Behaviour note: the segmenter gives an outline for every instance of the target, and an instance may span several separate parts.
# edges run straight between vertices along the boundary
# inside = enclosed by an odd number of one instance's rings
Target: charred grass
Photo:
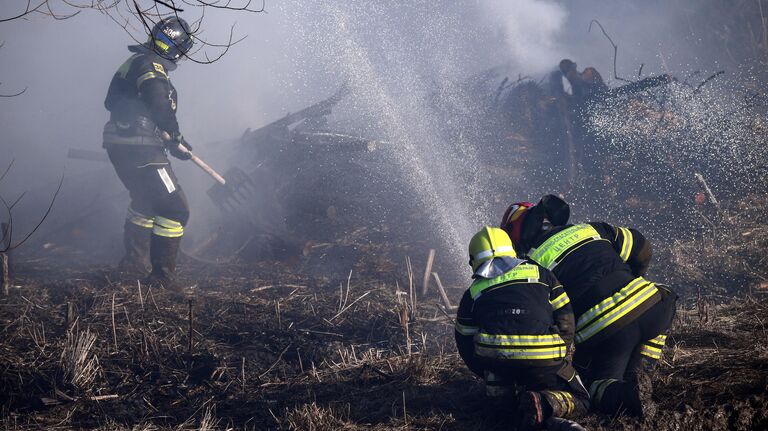
[[[107,270],[42,272],[21,262],[12,295],[0,299],[0,348],[2,424],[3,429],[207,430],[226,429],[354,430],[363,429],[508,429],[508,417],[484,399],[484,387],[465,368],[454,349],[451,318],[433,289],[425,298],[411,293],[407,277],[342,274],[336,279],[303,277],[278,263],[244,266],[230,265],[220,273],[186,271],[184,292],[148,289],[135,280],[119,280]],[[700,300],[680,308],[662,365],[657,372],[655,394],[660,413],[644,422],[625,418],[590,416],[582,423],[593,429],[764,429],[768,424],[768,334],[765,326],[768,298],[746,294],[724,302]],[[448,289],[448,297],[457,303],[462,290]]]

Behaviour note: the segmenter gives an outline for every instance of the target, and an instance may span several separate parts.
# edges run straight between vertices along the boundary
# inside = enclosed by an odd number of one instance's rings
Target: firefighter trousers
[[[131,200],[128,221],[143,227],[154,227],[153,233],[163,236],[171,237],[180,236],[189,218],[189,209],[186,197],[172,169],[166,154],[162,146],[119,144],[106,146],[108,154],[118,176],[129,192]],[[149,226],[147,220],[152,221]]]
[[[676,294],[665,290],[661,301],[656,304],[639,317],[605,339],[593,344],[588,342],[577,346],[573,363],[590,391],[592,407],[594,411],[606,413],[615,413],[622,409],[628,409],[630,413],[641,415],[638,397],[638,378],[640,374],[651,370],[661,357],[668,331],[674,317],[676,304]]]
[[[537,392],[546,400],[550,410],[547,415],[565,418],[577,417],[585,413],[589,407],[589,394],[571,365],[564,361],[562,365],[525,367],[519,366],[485,366],[485,379],[487,395],[494,397],[507,398],[525,391]]]

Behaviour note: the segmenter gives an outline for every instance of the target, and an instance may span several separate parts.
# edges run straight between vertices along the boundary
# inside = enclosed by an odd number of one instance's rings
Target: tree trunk
[[[9,260],[7,253],[0,253],[0,264],[2,276],[0,279],[0,284],[2,287],[3,295],[8,297],[11,283],[10,278],[8,260]]]
[[[5,250],[5,252],[0,252],[0,288],[1,286],[4,297],[9,295],[11,280],[10,282],[9,263],[9,258],[8,254],[10,247],[10,236],[8,233],[8,225],[5,223],[0,223],[0,250]]]

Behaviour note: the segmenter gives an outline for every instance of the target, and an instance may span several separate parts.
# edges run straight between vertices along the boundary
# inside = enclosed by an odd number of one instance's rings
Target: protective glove
[[[176,158],[182,160],[187,160],[191,159],[191,154],[188,152],[184,152],[178,149],[179,144],[183,146],[187,151],[191,151],[192,149],[191,145],[184,139],[182,135],[177,133],[169,140],[165,140],[164,144],[170,153],[172,155]]]

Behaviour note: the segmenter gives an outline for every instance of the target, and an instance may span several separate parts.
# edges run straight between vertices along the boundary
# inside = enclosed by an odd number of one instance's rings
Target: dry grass
[[[92,333],[87,329],[84,331],[78,331],[76,326],[71,330],[67,332],[67,338],[62,350],[61,357],[61,365],[65,382],[69,383],[86,392],[90,392],[92,386],[99,374],[100,368],[97,355],[94,353],[93,348],[96,341],[96,335]]]
[[[684,292],[689,298],[698,297],[700,291],[707,297],[724,296],[730,297],[734,294],[764,294],[761,288],[768,279],[768,225],[764,223],[762,213],[766,204],[765,197],[751,196],[741,200],[726,203],[721,210],[708,215],[700,214],[710,226],[700,237],[674,241],[671,250],[674,275],[679,281],[677,284],[690,290]]]
[[[282,427],[289,430],[308,431],[320,431],[349,430],[356,429],[359,427],[349,421],[350,414],[348,405],[344,408],[318,406],[314,401],[308,404],[303,404],[294,408],[286,409],[281,422]]]

